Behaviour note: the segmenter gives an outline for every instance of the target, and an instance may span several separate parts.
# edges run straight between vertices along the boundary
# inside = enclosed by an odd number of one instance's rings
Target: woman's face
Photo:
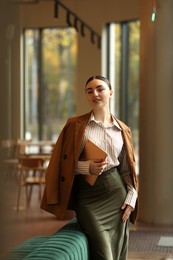
[[[89,82],[86,86],[85,90],[87,97],[87,99],[90,105],[93,109],[98,109],[105,108],[109,107],[109,102],[112,95],[112,90],[109,89],[109,87],[106,82],[103,81],[99,79],[93,79],[93,80]]]

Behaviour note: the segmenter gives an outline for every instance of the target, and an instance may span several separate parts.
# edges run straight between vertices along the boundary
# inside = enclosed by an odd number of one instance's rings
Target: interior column
[[[141,47],[140,52],[141,56],[140,75],[140,120],[139,124],[140,130],[140,164],[139,187],[139,203],[140,201],[139,220],[146,222],[156,224],[173,224],[173,136],[173,0],[159,0],[155,1],[156,5],[156,18],[155,22],[151,22],[151,17],[154,1],[146,0],[141,0]]]

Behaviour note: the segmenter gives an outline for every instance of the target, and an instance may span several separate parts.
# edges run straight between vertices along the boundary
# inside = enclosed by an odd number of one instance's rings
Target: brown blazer
[[[86,126],[89,120],[91,112],[84,115],[79,116],[68,119],[66,124],[60,134],[56,144],[54,148],[46,174],[46,185],[41,203],[41,208],[44,210],[56,215],[58,219],[63,219],[71,198],[71,193],[75,176],[75,172],[79,156],[80,151],[80,147]],[[128,156],[131,174],[134,186],[137,191],[137,178],[135,170],[135,161],[133,149],[132,138],[130,129],[122,122],[115,117],[115,119],[118,123],[122,129],[123,137]],[[131,214],[130,220],[133,224],[135,222],[137,214],[137,202],[135,209]]]

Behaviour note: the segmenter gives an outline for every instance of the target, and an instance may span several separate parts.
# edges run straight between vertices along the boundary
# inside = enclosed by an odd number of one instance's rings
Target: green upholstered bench
[[[4,257],[3,258],[4,260],[8,259],[9,260],[15,259],[13,260],[19,260],[23,259],[32,252],[46,241],[50,237],[48,236],[36,236],[29,239],[27,240],[18,246],[9,253]]]
[[[81,230],[77,223],[75,218],[67,224],[51,236],[49,237],[44,236],[38,237],[34,237],[26,241],[20,245],[16,247],[13,251],[9,253],[6,259],[9,260],[19,260],[23,259],[27,260],[32,259],[45,260],[43,259],[60,260],[88,260],[89,258],[88,242],[86,236]]]

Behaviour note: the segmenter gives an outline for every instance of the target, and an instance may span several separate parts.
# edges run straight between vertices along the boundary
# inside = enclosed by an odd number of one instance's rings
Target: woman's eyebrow
[[[86,90],[90,90],[100,88],[98,87],[103,87],[103,85],[99,85],[94,88],[92,88],[90,87],[86,88]]]

